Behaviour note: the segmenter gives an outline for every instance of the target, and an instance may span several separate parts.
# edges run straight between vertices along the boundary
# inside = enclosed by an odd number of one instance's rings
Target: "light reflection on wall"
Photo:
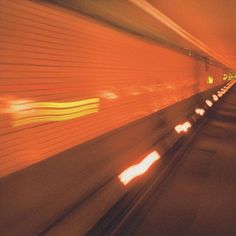
[[[12,116],[12,122],[13,126],[19,126],[33,123],[48,122],[63,121],[77,118],[98,112],[99,110],[100,98],[91,98],[88,99],[70,102],[36,102],[29,100],[15,100],[9,101],[9,105],[5,112],[6,113],[10,113]]]
[[[118,97],[119,96],[115,93],[111,91],[104,91],[106,92],[102,92],[101,97],[102,97],[106,99],[112,99],[110,100],[114,99],[117,99]]]

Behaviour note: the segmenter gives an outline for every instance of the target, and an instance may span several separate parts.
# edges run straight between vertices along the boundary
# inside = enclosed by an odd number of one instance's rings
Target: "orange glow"
[[[192,126],[190,122],[186,122],[182,124],[176,126],[175,129],[177,133],[185,132],[186,133],[188,129]]]
[[[205,110],[200,108],[196,108],[198,109],[195,109],[195,113],[201,116],[203,116],[205,112]]]
[[[159,154],[155,151],[153,151],[147,156],[138,164],[134,165],[130,167],[124,171],[118,176],[121,182],[125,185],[126,185],[132,180],[138,176],[142,175],[146,172],[148,171],[148,170],[154,162],[155,162],[160,158]]]
[[[219,97],[218,99],[217,95],[213,94],[212,96],[214,101],[218,101]]]
[[[213,104],[210,100],[206,100],[205,102],[210,108]]]

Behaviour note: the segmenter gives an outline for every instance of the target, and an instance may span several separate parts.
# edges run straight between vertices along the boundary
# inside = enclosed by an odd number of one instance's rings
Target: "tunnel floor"
[[[179,162],[175,165],[174,169],[162,186],[158,184],[154,187],[152,193],[132,215],[117,229],[109,233],[104,230],[100,235],[142,235],[209,235],[230,236],[236,235],[236,226],[235,222],[236,216],[236,148],[236,86],[211,110],[208,116],[207,121],[202,127],[193,140]],[[88,235],[96,235],[95,231]]]

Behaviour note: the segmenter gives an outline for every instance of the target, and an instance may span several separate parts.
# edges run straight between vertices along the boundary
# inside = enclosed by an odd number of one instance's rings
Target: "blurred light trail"
[[[85,105],[93,103],[99,103],[100,101],[100,99],[98,98],[89,98],[91,99],[86,99],[77,101],[69,102],[36,102],[32,105],[35,107],[54,108],[70,108]]]
[[[130,167],[124,171],[118,176],[121,182],[125,185],[127,185],[130,181],[136,177],[141,175],[148,171],[148,170],[154,162],[156,162],[160,157],[157,151],[153,151],[147,156],[138,164],[134,165]]]
[[[195,113],[201,116],[203,116],[205,112],[205,110],[200,108],[196,108],[198,109],[195,109]]]
[[[176,126],[175,129],[177,133],[185,132],[186,133],[188,129],[192,126],[190,122],[186,122],[182,124]]]
[[[210,107],[214,104],[209,100],[205,100],[205,103]]]
[[[95,113],[99,111],[100,98],[92,98],[88,99],[78,101],[70,102],[36,102],[28,100],[17,100],[9,101],[9,105],[5,112],[12,115],[13,122],[13,126],[19,126],[28,124],[33,123],[44,122],[63,121],[73,119]]]
[[[77,113],[68,115],[52,116],[47,116],[28,118],[20,120],[18,120],[14,121],[14,126],[19,126],[28,124],[33,123],[47,122],[64,121],[73,119],[77,118],[91,114],[95,113],[99,111],[99,109],[89,109],[91,110],[84,111]]]

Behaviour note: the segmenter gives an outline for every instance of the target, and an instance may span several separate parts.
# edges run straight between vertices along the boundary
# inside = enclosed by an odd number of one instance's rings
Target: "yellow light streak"
[[[62,121],[73,119],[95,113],[99,111],[100,98],[91,98],[83,100],[71,102],[37,102],[30,100],[22,99],[9,101],[9,107],[8,111],[12,116],[13,126],[19,126],[28,124],[33,123],[45,122]]]
[[[37,102],[33,103],[33,108],[37,107],[48,108],[69,108],[84,105],[94,103],[98,103],[100,102],[100,98],[89,98],[91,99],[79,100],[81,101],[67,102]]]
[[[32,116],[43,116],[52,115],[50,116],[57,115],[66,115],[74,113],[76,113],[90,109],[98,108],[99,104],[98,103],[96,104],[87,105],[76,107],[76,108],[58,109],[39,109],[25,110],[15,114],[15,118],[19,119],[20,118]]]
[[[88,110],[73,114],[57,116],[51,116],[33,117],[27,118],[19,120],[15,120],[14,122],[14,126],[19,126],[28,124],[33,123],[45,122],[49,122],[64,121],[73,119],[84,116],[94,113],[98,112],[100,110],[98,109],[90,109],[92,110]]]

